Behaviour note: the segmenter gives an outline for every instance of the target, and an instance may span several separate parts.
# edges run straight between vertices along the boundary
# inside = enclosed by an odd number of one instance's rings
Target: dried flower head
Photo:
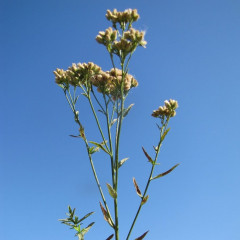
[[[109,28],[105,30],[105,33],[104,31],[100,31],[96,38],[96,41],[101,44],[105,45],[109,50],[109,51],[111,50],[110,47],[113,41],[115,41],[117,38],[117,30],[113,30],[110,26]]]
[[[127,73],[124,77],[122,74],[122,70],[113,68],[109,71],[104,72],[104,71],[98,72],[100,73],[96,75],[91,78],[92,85],[96,86],[98,91],[102,93],[109,94],[111,95],[113,99],[120,97],[121,93],[121,89],[122,81],[124,81],[123,85],[124,93],[125,95],[132,87],[136,87],[138,86],[138,82],[137,81],[132,75],[128,74]]]
[[[69,80],[67,73],[62,69],[57,68],[54,72],[55,78],[55,82],[58,84],[64,84],[64,85],[68,84]]]
[[[116,9],[112,10],[114,11],[107,10],[106,17],[109,21],[110,21],[115,25],[117,23],[122,24],[131,23],[138,20],[140,16],[139,15],[137,12],[137,9],[127,9],[123,12],[116,11],[118,10]]]
[[[77,64],[73,63],[71,67],[67,68],[69,69],[65,71],[62,69],[57,69],[54,71],[55,77],[55,82],[58,84],[63,84],[67,85],[69,84],[76,87],[76,86],[83,85],[87,86],[88,82],[89,84],[89,79],[93,76],[97,74],[101,71],[101,68],[97,65],[91,62],[87,63],[79,63]]]
[[[158,109],[153,111],[152,116],[155,117],[163,118],[165,117],[169,118],[167,117],[174,117],[176,115],[176,111],[175,111],[178,107],[178,102],[176,100],[170,99],[171,100],[167,100],[164,102],[165,104],[164,106],[160,106]]]

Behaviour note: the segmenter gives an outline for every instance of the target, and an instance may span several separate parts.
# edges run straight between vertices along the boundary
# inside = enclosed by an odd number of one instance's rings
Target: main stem
[[[114,189],[117,193],[118,185],[118,170],[119,154],[119,150],[120,136],[123,118],[124,106],[124,81],[125,77],[124,66],[125,59],[123,58],[121,61],[122,75],[121,90],[121,94],[120,98],[121,102],[120,110],[119,123],[117,129],[116,136],[116,140],[115,159],[115,182]],[[118,212],[118,205],[117,196],[114,200],[115,219],[115,240],[119,240],[119,231]],[[119,114],[119,111],[118,112]]]

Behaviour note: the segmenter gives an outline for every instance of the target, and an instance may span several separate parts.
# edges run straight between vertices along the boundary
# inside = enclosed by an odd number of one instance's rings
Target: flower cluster
[[[145,32],[143,31],[139,31],[135,29],[132,28],[124,33],[120,40],[117,40],[117,31],[112,29],[110,26],[104,33],[104,31],[100,31],[96,38],[97,42],[104,45],[108,50],[110,52],[114,53],[119,56],[122,54],[125,56],[134,51],[139,46],[145,47],[147,43],[144,39]]]
[[[153,111],[152,116],[155,117],[159,117],[161,118],[168,117],[166,118],[170,117],[174,117],[176,115],[176,111],[175,111],[178,107],[178,102],[175,100],[170,99],[169,102],[167,99],[164,103],[166,104],[164,106],[160,106],[158,109]]]
[[[102,71],[99,66],[91,62],[88,63],[79,63],[77,64],[73,63],[71,67],[70,67],[65,71],[62,69],[57,69],[54,71],[55,77],[55,82],[60,85],[69,86],[69,84],[75,87],[83,85],[83,86],[87,87],[92,85],[97,87],[98,92],[111,95],[114,100],[121,96],[121,91],[122,81],[124,82],[123,85],[124,94],[127,94],[129,90],[133,87],[138,87],[138,82],[132,75],[128,74],[122,74],[122,70],[118,69],[114,69],[114,68],[109,71]]]
[[[121,24],[131,23],[138,20],[140,16],[139,15],[137,11],[137,9],[128,9],[123,12],[118,12],[117,9],[112,10],[114,11],[107,10],[106,17],[106,18],[114,24],[118,23]]]
[[[79,63],[77,64],[73,63],[71,67],[67,68],[69,69],[65,71],[62,69],[57,69],[54,71],[55,77],[55,82],[58,84],[69,85],[69,84],[76,87],[82,85],[87,86],[91,77],[97,74],[101,71],[101,68],[97,65],[91,62],[87,63]]]
[[[110,26],[105,32],[100,30],[99,35],[97,35],[96,40],[97,42],[104,45],[108,48],[109,48],[113,41],[115,41],[117,38],[117,30],[113,30]]]
[[[125,10],[124,12],[118,12],[115,8],[112,12],[108,9],[106,15],[107,19],[113,22],[113,26],[116,30],[110,27],[104,31],[100,31],[96,38],[97,42],[104,45],[110,53],[113,53],[117,55],[122,57],[126,57],[130,53],[134,52],[137,47],[140,46],[145,47],[147,43],[144,39],[145,31],[139,31],[131,27],[132,22],[138,20],[139,16],[136,9],[132,10],[132,9]],[[121,26],[122,30],[122,36],[117,29],[116,25],[117,21]],[[126,29],[126,23],[130,23]]]
[[[121,96],[121,89],[122,81],[124,81],[123,85],[124,93],[125,94],[133,87],[137,87],[138,83],[136,79],[131,75],[126,73],[123,77],[122,70],[118,69],[112,69],[109,71],[105,71],[107,72],[102,71],[98,74],[91,78],[91,83],[95,86],[96,86],[98,91],[102,93],[110,94],[114,100],[119,97]]]

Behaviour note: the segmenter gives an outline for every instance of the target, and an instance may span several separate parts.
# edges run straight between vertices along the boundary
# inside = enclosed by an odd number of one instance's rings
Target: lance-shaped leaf
[[[95,213],[93,212],[91,212],[87,214],[77,222],[81,223],[79,222],[81,222],[91,215]]]
[[[142,146],[142,149],[149,162],[152,164],[154,164],[154,162],[150,156],[148,154]]]
[[[94,153],[99,151],[100,148],[98,147],[93,147],[89,148],[89,154],[94,154]]]
[[[109,236],[106,240],[109,240],[113,238],[114,234],[113,234]]]
[[[103,111],[99,109],[98,111],[105,115],[106,115],[105,111]]]
[[[138,186],[138,185],[134,177],[133,176],[133,181],[135,189],[136,189],[136,194],[137,192],[138,196],[142,197],[142,194],[139,187]]]
[[[163,142],[163,141],[170,130],[170,128],[168,128],[168,129],[164,131],[163,135],[161,137],[161,142]]]
[[[134,240],[141,240],[146,236],[149,231],[146,232],[139,237]]]
[[[81,138],[81,136],[72,135],[68,135],[75,138]]]
[[[113,189],[111,185],[107,183],[107,186],[110,196],[115,199],[117,198],[117,192]]]
[[[118,165],[119,169],[129,158],[125,158],[123,159],[120,161],[119,161]]]
[[[88,95],[85,93],[80,93],[87,98],[88,98]]]
[[[145,196],[143,199],[142,197],[141,205],[143,205],[148,201],[149,195]]]
[[[78,100],[79,96],[77,96],[74,101],[75,105],[77,101]]]
[[[110,124],[110,127],[112,127],[112,126],[117,120],[118,119],[113,119]]]
[[[85,134],[85,133],[84,129],[82,125],[80,125],[79,132],[80,132],[80,136],[84,139],[86,139]]]
[[[89,141],[89,143],[93,144],[98,147],[104,151],[108,154],[111,155],[108,151],[104,148],[102,142],[101,144],[93,141]]]
[[[84,235],[88,232],[95,222],[90,223],[86,228],[85,228],[81,231],[82,235]]]
[[[130,104],[129,107],[123,110],[123,117],[126,117],[131,109],[134,105],[135,104]],[[121,111],[120,114],[121,116]]]
[[[105,209],[101,203],[100,201],[100,206],[105,220],[109,223],[110,226],[114,228],[113,224],[110,217],[108,213]]]
[[[168,174],[176,168],[179,164],[176,164],[176,165],[172,167],[172,168],[167,171],[160,174],[152,178],[151,179],[151,180],[159,178],[164,176]]]

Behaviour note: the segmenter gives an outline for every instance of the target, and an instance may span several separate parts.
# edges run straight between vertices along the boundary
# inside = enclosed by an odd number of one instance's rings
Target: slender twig
[[[101,196],[107,212],[109,216],[110,220],[112,224],[113,227],[114,225],[114,223],[112,219],[111,214],[104,196],[100,183],[97,176],[95,168],[93,162],[92,157],[89,151],[90,147],[89,147],[87,139],[85,133],[85,137],[83,139],[85,143],[87,149],[88,155],[90,162],[91,166],[94,176],[95,179]],[[73,99],[69,90],[68,88],[69,97],[70,95],[70,101],[66,93],[66,91],[64,91],[68,102],[74,114],[75,118],[75,120],[81,129],[82,125],[81,122],[79,120],[77,112],[75,108],[75,99]]]
[[[164,124],[162,126],[160,130],[160,139],[157,148],[155,156],[148,179],[144,192],[141,198],[142,199],[144,199],[146,195],[148,189],[152,178],[153,173],[157,160],[160,150],[163,141],[162,137],[165,132],[166,131],[169,119],[169,117]],[[127,236],[126,240],[128,240],[132,231],[139,214],[143,205],[141,200],[137,211],[131,226]]]
[[[102,130],[97,116],[93,105],[91,100],[90,93],[88,96],[88,100],[91,107],[91,109],[94,115],[96,122],[102,138],[103,142],[106,147],[109,153],[110,151],[105,138]]]

